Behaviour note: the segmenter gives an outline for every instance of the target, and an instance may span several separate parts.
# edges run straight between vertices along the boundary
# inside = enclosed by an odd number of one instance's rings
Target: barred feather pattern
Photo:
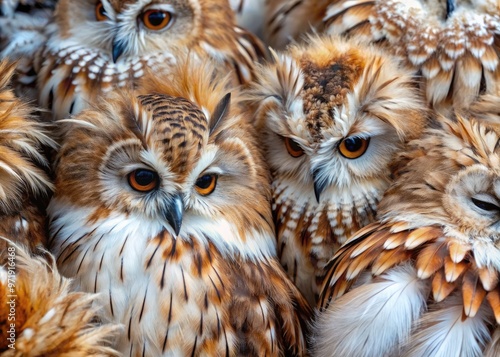
[[[5,241],[10,250],[2,252],[2,256],[13,258],[8,261],[14,263],[0,266],[0,302],[3,306],[0,310],[0,357],[41,356],[68,357],[72,356],[79,357],[87,356],[104,357],[118,356],[118,353],[108,346],[118,331],[118,325],[100,325],[94,321],[99,307],[95,303],[98,295],[72,292],[71,281],[59,275],[54,259],[47,251],[39,251],[43,256],[32,256],[23,246],[10,241]],[[15,274],[8,274],[10,268]],[[15,283],[13,289],[11,283]]]
[[[147,68],[160,75],[171,70],[178,58],[195,57],[202,59],[210,59],[217,64],[214,68],[222,72],[232,72],[234,83],[247,83],[252,79],[254,63],[266,54],[260,39],[248,31],[238,26],[227,0],[189,0],[186,4],[178,2],[165,4],[148,0],[141,0],[136,2],[126,1],[103,0],[107,17],[105,21],[96,21],[95,3],[64,0],[58,3],[54,17],[47,30],[48,38],[35,63],[35,70],[38,74],[39,98],[41,105],[52,110],[52,119],[61,119],[78,113],[112,88],[121,87],[135,87]],[[160,9],[176,16],[164,30],[158,31],[145,30],[145,26],[141,24],[143,14],[150,9]],[[118,58],[113,58],[113,53],[117,54],[116,49],[119,44],[121,50]]]
[[[311,32],[304,26],[309,25],[317,31],[360,38],[383,47],[402,59],[405,64],[411,66],[420,78],[427,102],[434,108],[444,113],[451,107],[466,108],[481,94],[498,95],[499,52],[500,4],[497,0],[451,1],[418,1],[382,0],[378,1],[358,0],[331,0],[322,2],[310,1],[299,1],[294,5],[289,1],[283,1],[281,15],[275,14],[273,19],[281,19],[282,24],[278,26],[275,20],[270,29],[278,44],[286,43],[285,37],[299,40],[303,32]],[[303,16],[304,13],[319,14],[314,17]]]
[[[498,349],[497,331],[500,321],[500,287],[499,283],[500,261],[498,214],[498,194],[500,187],[500,172],[497,167],[500,160],[500,127],[497,122],[479,121],[472,117],[459,115],[451,119],[440,118],[441,129],[429,129],[423,138],[410,143],[411,150],[404,154],[399,178],[392,184],[379,204],[379,220],[361,229],[341,247],[330,263],[318,307],[320,308],[313,332],[314,352],[319,356],[344,355],[368,356],[377,351],[376,355],[432,356],[482,356]],[[390,289],[380,289],[381,284],[393,282]]]
[[[419,135],[427,121],[425,104],[420,100],[409,71],[398,67],[394,59],[373,47],[336,37],[312,36],[304,44],[290,46],[287,51],[274,55],[274,63],[261,67],[255,84],[247,94],[248,100],[256,109],[255,121],[273,178],[273,207],[279,255],[282,263],[289,275],[311,304],[315,304],[325,272],[325,265],[351,234],[375,219],[377,204],[391,180],[391,161],[397,151],[403,150],[406,141]],[[339,148],[347,139],[366,143],[366,148],[350,158]],[[291,151],[289,145],[295,145],[297,153]]]
[[[62,123],[66,129],[63,143],[56,162],[56,192],[49,206],[51,246],[63,275],[74,277],[78,290],[101,293],[99,302],[105,307],[100,316],[104,320],[123,324],[124,328],[114,346],[124,355],[139,356],[204,355],[297,356],[307,355],[306,345],[307,320],[312,314],[306,301],[288,278],[277,260],[271,211],[269,177],[247,119],[240,110],[237,90],[227,97],[227,79],[215,76],[212,66],[191,61],[176,69],[171,81],[156,76],[146,77],[141,88],[134,92],[116,93],[98,106]],[[158,174],[158,187],[147,194],[133,189],[128,178],[138,168],[152,170]],[[215,173],[217,178],[213,193],[203,195],[196,190],[198,178]],[[182,224],[176,228],[169,217],[175,210],[181,215]],[[180,214],[175,202],[183,208]]]

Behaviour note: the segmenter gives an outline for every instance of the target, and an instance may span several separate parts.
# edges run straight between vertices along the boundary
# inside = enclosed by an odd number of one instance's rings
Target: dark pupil
[[[345,147],[348,151],[353,152],[355,152],[359,150],[362,146],[362,140],[359,138],[348,138],[344,140]]]
[[[293,151],[297,152],[302,151],[302,149],[299,145],[299,144],[292,140],[289,140],[290,147],[291,147]]]
[[[204,175],[197,180],[196,185],[201,188],[204,189],[208,188],[211,184],[213,179],[211,175]]]
[[[146,186],[152,183],[155,179],[155,175],[153,172],[146,170],[137,170],[135,174],[135,179],[137,183],[141,186]]]
[[[166,14],[162,12],[156,11],[158,12],[153,12],[148,15],[148,19],[152,26],[157,26],[161,25],[166,16]]]
[[[107,16],[106,13],[106,12],[103,5],[102,6],[102,2],[99,6],[99,14],[102,16]]]
[[[488,202],[483,201],[473,198],[472,197],[472,202],[478,207],[482,209],[487,211],[500,210],[500,208],[495,205]]]

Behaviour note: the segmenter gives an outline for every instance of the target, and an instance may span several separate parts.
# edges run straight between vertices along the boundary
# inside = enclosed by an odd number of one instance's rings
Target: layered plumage
[[[59,275],[54,261],[47,262],[48,253],[44,251],[44,256],[31,256],[22,246],[9,242],[7,250],[1,252],[2,257],[13,257],[7,264],[0,266],[0,301],[2,308],[0,312],[0,356],[5,357],[58,356],[56,357],[118,356],[117,352],[107,346],[116,333],[119,326],[107,325],[99,326],[94,320],[99,307],[95,305],[96,295],[72,292],[70,286],[70,280]]]
[[[8,85],[16,65],[0,62],[0,172],[0,306],[0,356],[109,356],[115,353],[104,345],[115,328],[110,326],[99,327],[92,323],[96,308],[90,306],[96,297],[90,295],[69,292],[69,279],[61,278],[54,264],[46,262],[44,258],[51,259],[49,254],[41,250],[46,242],[45,208],[50,193],[53,187],[45,171],[48,165],[42,153],[44,147],[54,147],[54,143],[47,135],[47,128],[31,116],[32,108],[15,97]],[[41,254],[35,256],[29,254]]]
[[[271,17],[267,31],[271,43],[277,46],[282,46],[291,38],[297,39],[311,26],[321,32],[351,36],[358,36],[390,50],[415,70],[421,80],[427,102],[436,109],[445,112],[452,106],[466,108],[473,102],[478,94],[498,94],[499,65],[500,3],[496,0],[452,0],[428,1],[422,0],[402,1],[398,0],[354,1],[342,0],[312,1],[278,1],[274,10],[268,12]]]
[[[44,208],[48,202],[49,195],[53,187],[47,175],[48,164],[43,152],[44,147],[54,147],[54,143],[48,136],[47,127],[37,121],[32,115],[33,108],[15,97],[9,86],[10,80],[15,69],[15,65],[4,61],[0,63],[0,129],[1,135],[0,142],[0,235],[14,240],[21,244],[32,248],[45,245]],[[3,240],[0,244],[0,249],[4,249],[6,245]]]
[[[55,13],[55,19],[45,31],[48,39],[35,62],[35,69],[38,74],[39,101],[41,105],[52,110],[54,118],[59,119],[79,112],[103,94],[115,88],[135,85],[142,76],[146,68],[153,68],[156,72],[169,71],[176,62],[176,58],[189,51],[192,56],[211,59],[217,64],[216,68],[224,72],[232,71],[235,82],[244,83],[251,79],[254,63],[264,52],[259,40],[250,33],[236,26],[234,14],[226,0],[153,1],[149,0],[132,1],[128,0],[63,0],[58,3]]]
[[[423,138],[410,143],[411,150],[401,156],[400,176],[388,190],[379,205],[379,220],[359,231],[342,247],[332,261],[320,302],[321,309],[315,328],[315,356],[345,355],[366,356],[378,355],[391,356],[495,356],[499,351],[498,333],[500,325],[500,286],[498,282],[500,267],[500,170],[500,126],[498,115],[496,123],[458,116],[452,119],[441,118],[441,127],[428,130]]]
[[[171,79],[147,77],[145,87],[137,91],[114,94],[98,105],[63,123],[66,131],[56,165],[56,192],[49,206],[51,241],[51,248],[57,256],[58,266],[65,275],[73,277],[80,291],[100,292],[105,306],[101,319],[123,323],[125,329],[115,345],[124,355],[139,356],[197,355],[305,355],[304,327],[310,312],[306,302],[286,276],[277,259],[271,212],[269,178],[247,118],[240,113],[237,91],[227,94],[225,79],[213,75],[214,67],[192,63],[178,67]]]
[[[398,68],[398,63],[388,55],[371,47],[333,37],[315,37],[310,38],[306,44],[293,46],[286,52],[275,56],[275,62],[264,67],[259,71],[258,80],[249,95],[252,103],[256,108],[256,123],[273,177],[273,206],[280,259],[291,278],[312,304],[318,295],[326,264],[340,246],[355,231],[374,220],[378,201],[389,184],[391,173],[389,167],[393,154],[402,149],[406,140],[418,136],[426,122],[426,110],[408,70]]]

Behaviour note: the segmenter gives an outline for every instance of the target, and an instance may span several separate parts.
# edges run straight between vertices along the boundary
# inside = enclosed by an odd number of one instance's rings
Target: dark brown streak
[[[183,268],[181,266],[181,271],[183,283],[184,293],[185,301],[188,301],[188,296],[186,284],[184,274]]]
[[[148,287],[147,287],[145,291],[145,292],[142,305],[139,317],[139,322],[141,321],[145,307],[145,304],[147,295]]]

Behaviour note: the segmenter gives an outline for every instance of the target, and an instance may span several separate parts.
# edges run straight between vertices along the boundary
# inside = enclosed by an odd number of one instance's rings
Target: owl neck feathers
[[[131,214],[114,213],[100,208],[78,207],[54,196],[47,210],[52,219],[50,225],[50,242],[51,248],[60,258],[64,259],[65,255],[71,253],[73,241],[82,239],[82,246],[93,246],[99,240],[115,236],[128,237],[135,237],[134,241],[143,237],[142,241],[134,243],[139,251],[152,239],[162,234],[166,239],[179,239],[189,242],[194,239],[199,243],[206,246],[210,244],[216,247],[222,255],[229,259],[241,259],[256,262],[266,261],[276,257],[276,245],[272,225],[264,223],[261,227],[247,226],[242,229],[236,229],[234,224],[223,218],[212,219],[186,214],[183,221],[183,227],[178,237],[176,238],[171,227],[165,227],[159,220],[153,220]]]

